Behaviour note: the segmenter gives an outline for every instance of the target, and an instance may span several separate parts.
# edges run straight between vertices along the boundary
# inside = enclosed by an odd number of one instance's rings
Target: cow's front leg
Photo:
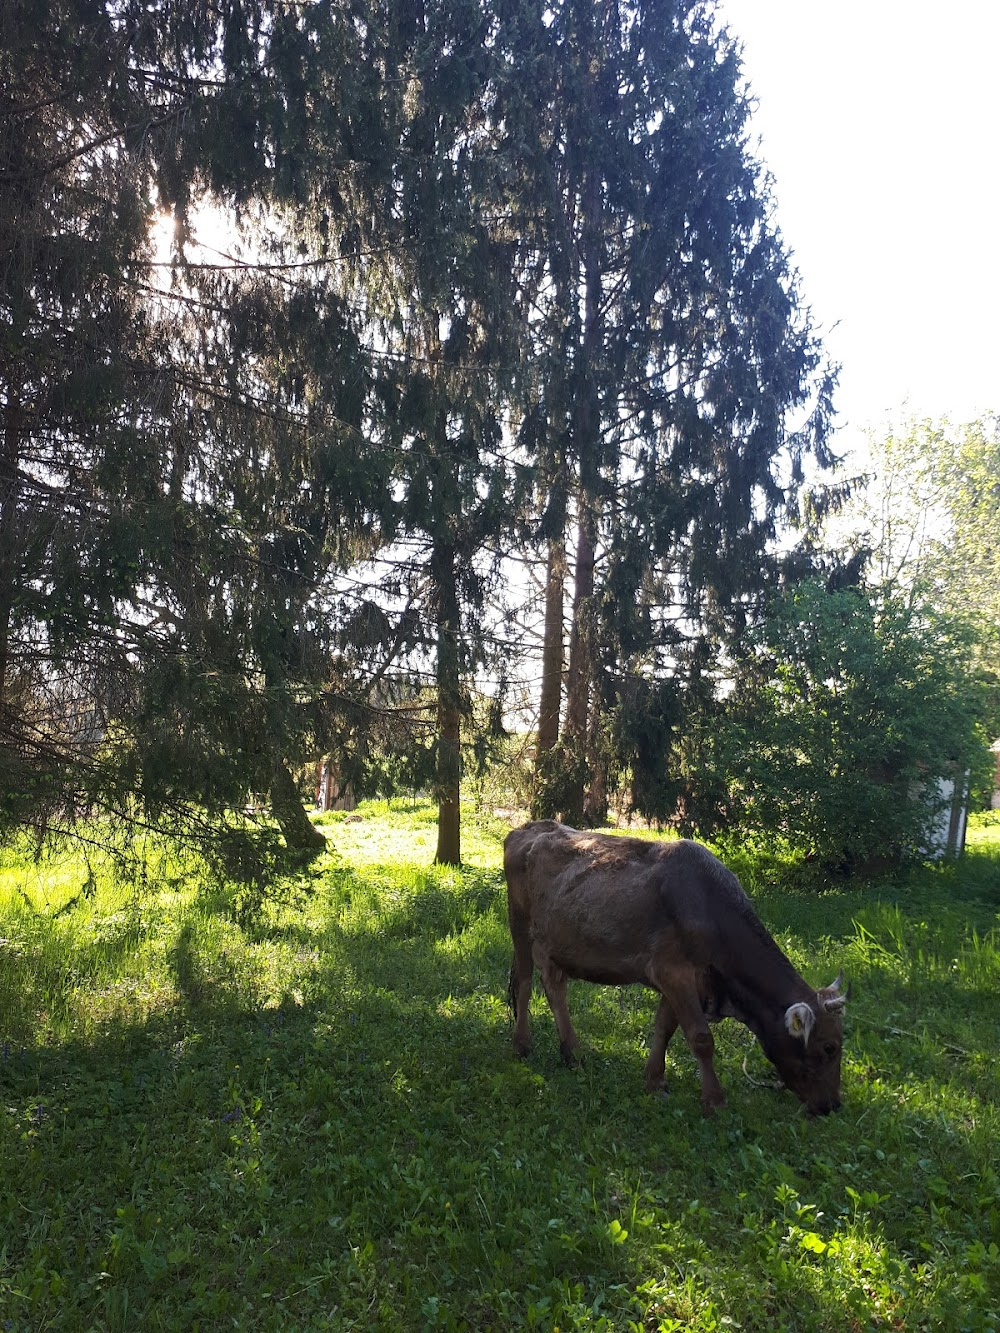
[[[665,1058],[666,1048],[677,1026],[678,1020],[673,1008],[665,996],[661,996],[660,1002],[655,1019],[649,1054],[645,1067],[645,1084],[647,1092],[665,1091]]]
[[[560,1040],[560,1051],[563,1061],[571,1068],[578,1064],[577,1051],[579,1043],[568,1011],[566,974],[548,958],[540,959],[536,957],[535,961],[539,967],[543,986],[554,1016]]]
[[[670,986],[664,988],[664,994],[669,993],[671,1004],[689,1046],[695,1056],[699,1066],[703,1112],[707,1116],[711,1116],[716,1108],[725,1102],[725,1096],[713,1066],[714,1040],[701,1005],[696,984],[693,977],[682,986],[675,977]]]
[[[714,1039],[706,1021],[702,1019],[696,1024],[691,1032],[685,1031],[686,1038],[698,1062],[700,1072],[703,1112],[706,1117],[712,1115],[716,1107],[723,1105],[725,1101],[725,1095],[714,1069],[713,1061],[714,1049]]]

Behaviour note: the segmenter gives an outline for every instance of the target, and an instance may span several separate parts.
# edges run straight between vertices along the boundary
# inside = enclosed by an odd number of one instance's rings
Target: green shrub
[[[925,853],[929,824],[941,802],[936,779],[966,780],[966,773],[990,762],[983,725],[986,703],[985,685],[969,670],[968,636],[962,623],[936,614],[916,599],[855,588],[832,591],[811,580],[792,589],[752,638],[738,670],[736,688],[713,743],[715,766],[726,774],[729,793],[727,828],[779,836],[827,866],[848,870],[918,859]]]

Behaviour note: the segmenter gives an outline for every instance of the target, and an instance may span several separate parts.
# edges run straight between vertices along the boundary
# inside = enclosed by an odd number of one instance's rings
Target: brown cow
[[[760,921],[738,879],[706,848],[687,840],[660,842],[579,831],[553,821],[536,821],[512,831],[506,839],[504,861],[508,890],[508,911],[514,949],[509,992],[516,1019],[513,1047],[522,1057],[530,1052],[529,1007],[534,966],[538,967],[555,1018],[564,1060],[572,1065],[578,1041],[566,1006],[567,977],[607,984],[645,983],[661,994],[645,1076],[648,1091],[663,1090],[666,1045],[679,1024],[699,1064],[705,1115],[725,1100],[713,1066],[714,1041],[708,1024],[733,1016],[752,1030],[784,1081],[814,1115],[839,1109],[844,996],[840,991],[840,977],[829,987],[816,991],[803,980]]]

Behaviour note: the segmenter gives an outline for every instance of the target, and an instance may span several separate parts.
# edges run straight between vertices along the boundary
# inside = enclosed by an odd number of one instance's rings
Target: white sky
[[[953,0],[947,5],[896,0],[718,0],[722,16],[744,47],[744,71],[759,105],[753,124],[761,157],[774,177],[778,224],[799,270],[803,295],[842,369],[838,399],[841,448],[858,444],[859,429],[908,412],[964,422],[1000,405],[1000,6],[997,0]]]

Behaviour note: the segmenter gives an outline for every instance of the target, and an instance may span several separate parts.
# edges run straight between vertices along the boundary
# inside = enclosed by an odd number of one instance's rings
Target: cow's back
[[[538,821],[511,832],[504,847],[510,904],[530,919],[531,935],[572,975],[640,980],[647,976],[653,956],[663,949],[697,967],[726,959],[738,952],[748,929],[754,935],[762,928],[737,878],[707,848],[687,840],[657,841],[578,830],[552,821]]]

